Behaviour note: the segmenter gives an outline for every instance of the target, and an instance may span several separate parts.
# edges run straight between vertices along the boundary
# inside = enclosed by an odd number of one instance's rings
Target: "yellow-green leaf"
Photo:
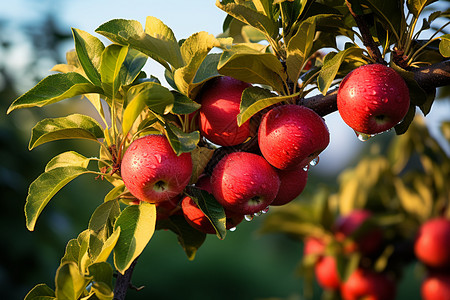
[[[82,275],[79,270],[77,265],[72,262],[68,262],[63,264],[58,268],[55,279],[56,287],[55,295],[58,300],[77,300],[82,294],[84,290],[89,282],[89,280]]]
[[[123,274],[128,269],[131,264],[142,252],[154,233],[156,221],[156,209],[154,204],[142,202],[138,205],[129,206],[122,211],[115,224],[115,230],[120,227],[121,230],[120,235],[114,250],[114,263],[117,270]]]

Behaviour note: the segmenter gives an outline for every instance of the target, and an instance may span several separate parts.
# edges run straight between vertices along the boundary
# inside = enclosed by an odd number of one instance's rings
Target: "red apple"
[[[197,100],[201,105],[199,113],[199,127],[201,134],[213,143],[224,146],[231,146],[243,143],[250,136],[250,121],[246,122],[239,127],[237,123],[237,116],[240,111],[240,104],[243,91],[252,85],[226,76],[211,79],[202,89]]]
[[[209,234],[215,234],[216,232],[213,226],[208,218],[193,200],[193,199],[186,195],[182,200],[181,207],[182,205],[183,214],[186,220],[191,226],[200,231]],[[225,210],[226,220],[226,228],[230,229],[237,226],[243,219],[244,215],[235,213]],[[200,188],[210,193],[212,192],[212,188],[209,176],[201,176],[196,183],[196,187]]]
[[[192,162],[190,153],[184,153],[177,156],[166,137],[162,135],[147,135],[132,142],[127,149],[123,157],[121,165],[121,175],[125,185],[133,196],[142,201],[153,203],[167,201],[180,194],[189,182],[192,171]]]
[[[308,172],[303,169],[302,167],[291,170],[281,170],[277,169],[277,173],[280,179],[280,187],[277,195],[275,199],[271,204],[271,206],[278,206],[286,204],[293,200],[302,193],[306,185],[308,176]]]
[[[421,286],[421,294],[423,300],[450,300],[450,274],[436,274],[427,276],[423,282]]]
[[[349,214],[338,218],[335,225],[335,236],[338,241],[343,241],[354,234],[366,221],[372,217],[372,212],[362,209],[360,210],[354,210]],[[382,242],[382,238],[383,238],[381,229],[377,227],[372,227],[361,235],[355,236],[355,240],[345,245],[345,249],[347,253],[350,252],[359,251],[364,254],[371,254],[378,250]]]
[[[211,179],[212,190],[213,194],[217,200],[224,208],[236,213],[245,214],[253,214],[262,210],[269,206],[275,198],[279,189],[280,181],[276,172],[272,166],[262,157],[253,153],[241,152],[233,152],[223,157],[214,168]]]
[[[303,252],[304,256],[311,255],[323,255],[325,252],[326,245],[324,241],[318,238],[314,237],[310,236],[312,237],[306,237],[304,241],[304,245]]]
[[[358,269],[350,275],[347,281],[343,282],[341,286],[341,295],[343,300],[357,300],[361,299],[380,300],[395,300],[396,288],[394,282],[389,279],[383,274],[368,270]]]
[[[401,76],[391,68],[380,64],[372,64],[359,67],[348,74],[342,81],[338,90],[337,99],[337,106],[340,114],[345,123],[357,132],[368,134],[376,134],[390,129],[402,120],[408,111],[410,104],[409,90],[405,82]]]
[[[318,283],[323,289],[334,290],[340,289],[341,282],[337,267],[336,261],[333,256],[324,256],[319,259],[315,266],[315,271],[316,279]]]
[[[428,222],[423,223],[419,229],[414,245],[414,249],[416,257],[425,264],[432,267],[442,268],[450,266],[450,220],[442,217],[438,217],[427,221]]]
[[[272,109],[264,115],[259,126],[258,139],[260,149],[263,156],[270,164],[279,169],[293,169],[305,167],[312,160],[320,154],[329,144],[329,131],[323,119],[316,113],[310,109],[299,105],[283,105]]]
[[[179,203],[181,199],[180,195],[176,196],[176,197],[169,200],[155,203],[156,207],[157,216],[157,220],[161,220],[166,219],[175,214],[179,214],[180,210]]]

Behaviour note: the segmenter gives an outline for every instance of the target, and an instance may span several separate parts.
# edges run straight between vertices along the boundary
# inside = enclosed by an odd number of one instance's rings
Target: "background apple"
[[[390,129],[402,120],[408,111],[410,103],[409,90],[404,80],[397,72],[390,68],[381,64],[372,64],[359,67],[348,74],[342,81],[339,87],[337,97],[337,105],[339,113],[346,124],[359,133],[370,134],[379,133]]]
[[[231,146],[243,143],[250,136],[250,121],[246,122],[239,127],[237,123],[237,116],[240,111],[240,105],[242,92],[251,85],[233,78],[224,76],[211,79],[202,89],[196,100],[201,104],[199,115],[199,127],[201,134],[213,143],[224,146]]]
[[[258,140],[260,149],[263,156],[270,164],[279,169],[292,169],[304,167],[329,145],[329,134],[328,129],[324,121],[320,116],[310,109],[303,106],[295,105],[283,105],[272,109],[264,115],[261,121],[258,133]]]
[[[262,210],[269,206],[275,198],[279,189],[280,181],[276,172],[272,166],[262,157],[253,153],[241,152],[234,152],[225,156],[215,167],[212,174],[211,181],[213,194],[217,200],[224,208],[237,213],[244,214],[253,214]]]
[[[341,295],[343,300],[357,300],[361,299],[380,300],[394,300],[396,293],[396,287],[394,283],[383,274],[374,272],[375,271],[360,269],[356,269],[346,281],[342,283],[341,290]]]
[[[322,288],[332,290],[336,290],[340,288],[341,282],[337,267],[336,260],[333,256],[326,255],[320,258],[317,262],[314,269],[317,282]]]
[[[428,220],[420,226],[414,245],[414,251],[417,258],[425,264],[432,267],[441,268],[445,268],[450,266],[450,220],[443,217],[439,217]]]
[[[354,241],[349,241],[344,246],[345,251],[348,253],[356,251],[359,251],[364,254],[371,254],[378,250],[382,242],[383,237],[381,229],[375,226],[368,226],[368,228],[354,236]],[[350,214],[341,216],[336,220],[335,229],[335,235],[337,240],[342,242],[347,238],[355,234],[356,230],[361,230],[361,226],[372,217],[372,213],[368,210],[361,209],[350,212]]]
[[[189,182],[192,171],[192,162],[190,153],[184,153],[177,156],[166,137],[162,135],[147,135],[132,142],[127,149],[123,157],[121,165],[121,175],[125,185],[133,196],[143,201],[154,203],[170,200],[180,194]]]
[[[450,300],[450,273],[444,274],[436,273],[438,274],[432,274],[427,276],[422,283],[421,288],[421,295],[423,300]]]

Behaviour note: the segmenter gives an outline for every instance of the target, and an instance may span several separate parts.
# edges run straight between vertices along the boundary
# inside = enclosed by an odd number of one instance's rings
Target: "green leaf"
[[[271,105],[270,101],[277,95],[266,89],[254,86],[255,87],[250,87],[245,89],[242,94],[241,99],[240,108],[240,112],[237,117],[238,126],[241,126],[243,124],[255,114],[266,107]]]
[[[178,92],[174,91],[172,91],[172,93],[174,97],[174,104],[172,108],[172,113],[180,115],[193,113],[201,107],[201,105],[182,94]]]
[[[91,291],[94,292],[94,293],[98,300],[113,300],[114,298],[114,293],[111,287],[110,287],[106,284],[102,282],[98,282],[96,281],[92,283]]]
[[[438,1],[436,0],[407,0],[408,11],[409,10],[417,19],[425,7],[432,3]]]
[[[49,287],[45,284],[38,284],[29,291],[25,297],[24,300],[32,300],[37,298],[48,297],[50,297],[48,299],[54,298],[55,296],[55,292]]]
[[[406,23],[403,16],[403,5],[404,5],[402,1],[395,1],[373,0],[363,0],[362,3],[367,4],[371,9],[378,17],[380,21],[384,26],[389,25],[388,29],[392,31],[397,33],[398,37],[400,33],[400,28],[402,28],[402,23]]]
[[[275,38],[278,34],[278,26],[277,22],[264,14],[250,8],[244,5],[234,3],[230,1],[226,1],[216,0],[216,6],[235,18],[249,25],[254,27],[264,33],[273,38]]]
[[[86,229],[78,235],[77,240],[77,241],[80,246],[79,254],[77,263],[79,270],[84,273],[86,272],[88,266],[91,265],[91,261],[89,255],[89,238],[90,236],[89,229]]]
[[[120,236],[121,229],[117,228],[108,238],[103,244],[102,243],[101,249],[96,256],[94,261],[92,261],[96,263],[99,262],[103,262],[107,261],[107,260],[114,248]]]
[[[184,64],[179,47],[171,30],[159,20],[153,17],[147,17],[145,33],[142,26],[138,21],[132,20],[117,19],[109,21],[97,28],[96,32],[103,35],[112,41],[124,45],[129,45],[133,48],[140,51],[148,56],[153,58],[168,70],[171,70],[170,65],[176,68],[182,67]]]
[[[99,139],[104,137],[103,130],[96,120],[88,116],[79,114],[73,114],[68,116],[59,118],[50,118],[42,120],[33,127],[31,137],[29,144],[29,148],[30,150],[42,144],[52,141],[63,139],[86,139],[96,141]]]
[[[68,262],[73,262],[78,264],[80,252],[80,244],[79,244],[77,239],[71,239],[67,244],[66,246],[65,253],[61,260],[60,264],[62,264]]]
[[[440,37],[441,40],[439,44],[439,51],[443,57],[450,57],[450,34],[445,34]]]
[[[265,52],[265,47],[260,45],[248,44],[234,45],[230,50],[225,50],[221,56],[218,66],[219,73],[225,75],[233,77],[242,81],[267,85],[272,87],[278,91],[284,91],[284,83],[287,77],[282,64],[274,54]]]
[[[74,151],[67,151],[56,156],[50,160],[47,164],[45,168],[45,172],[47,172],[53,169],[60,167],[78,166],[86,169],[90,161],[90,159],[85,157],[82,155]]]
[[[127,55],[121,67],[119,76],[121,85],[125,86],[132,84],[135,80],[141,73],[142,68],[143,68],[147,61],[147,56],[141,52],[135,49],[129,48]]]
[[[178,241],[184,250],[189,260],[193,260],[199,247],[203,244],[206,238],[206,234],[195,229],[189,225],[183,216],[172,215],[169,219],[158,221],[158,229],[168,229],[175,233],[177,236]]]
[[[74,36],[75,48],[77,53],[78,59],[86,75],[91,81],[95,85],[101,87],[101,79],[99,71],[100,67],[100,62],[102,53],[105,47],[101,41],[97,38],[82,30],[72,28],[73,38]]]
[[[118,201],[111,201],[105,202],[99,206],[97,208],[92,215],[90,221],[88,227],[90,233],[89,244],[89,251],[90,257],[93,262],[96,262],[102,251],[104,245],[113,232],[113,228],[115,220],[120,214],[120,209]]]
[[[30,185],[26,201],[25,208],[26,223],[27,227],[30,231],[34,231],[35,224],[38,217],[51,198],[63,187],[72,180],[82,174],[89,173],[90,171],[82,167],[59,167],[43,173],[34,181]]]
[[[222,240],[225,238],[227,232],[226,227],[226,217],[225,212],[222,206],[216,200],[213,195],[204,190],[190,186],[186,188],[186,192],[197,205],[210,221],[216,231],[217,237]]]
[[[105,197],[104,200],[104,202],[111,201],[117,199],[125,190],[125,186],[126,185],[122,184],[115,187],[111,190],[108,193]]]
[[[102,93],[102,89],[92,84],[88,79],[77,73],[73,72],[67,73],[60,73],[48,76],[41,81],[35,86],[24,94],[15,100],[8,109],[8,114],[15,109],[33,107],[40,107],[61,101],[65,99],[84,94],[93,93]]]
[[[97,282],[101,282],[107,284],[107,286],[111,288],[112,286],[113,273],[113,269],[111,265],[109,263],[105,262],[98,262],[100,263],[95,263],[89,266],[88,269],[88,276],[93,278],[93,281]]]
[[[189,87],[193,82],[197,72],[210,50],[214,47],[220,47],[219,41],[212,35],[205,32],[199,32],[192,35],[184,41],[181,47],[181,53],[186,66],[184,66],[175,70],[174,75],[174,81],[179,91],[188,96],[189,96]]]
[[[118,91],[122,83],[120,73],[122,68],[122,64],[124,63],[128,53],[128,47],[114,44],[107,47],[103,52],[100,65],[100,70],[102,85],[105,95],[112,99],[116,98],[116,94]]]
[[[292,82],[297,82],[299,78],[305,64],[310,54],[313,44],[315,36],[316,31],[316,27],[315,18],[309,18],[301,23],[297,32],[289,41],[287,48],[287,54],[286,63],[287,71],[288,75]]]
[[[421,88],[417,82],[414,77],[414,73],[410,71],[405,70],[398,66],[392,61],[391,63],[391,67],[404,79],[407,86],[408,86],[410,99],[411,103],[412,104],[416,106],[420,106],[425,104],[427,100],[427,93]]]
[[[86,287],[89,282],[89,280],[82,275],[79,270],[76,264],[72,262],[68,262],[63,264],[58,268],[55,279],[56,284],[56,288],[55,292],[57,300],[77,300],[82,294]]]
[[[124,209],[116,221],[114,229],[120,228],[121,230],[120,236],[114,249],[114,263],[117,270],[123,274],[128,269],[131,264],[142,252],[154,233],[156,221],[156,209],[154,204],[142,202],[138,205],[129,206]]]
[[[193,80],[189,85],[188,94],[191,99],[195,99],[197,95],[201,89],[204,84],[209,80],[220,75],[217,68],[220,59],[221,53],[214,53],[212,54],[208,54],[202,62],[197,71]]]
[[[159,84],[152,82],[145,82],[137,85],[133,86],[128,90],[126,98],[127,100],[127,104],[123,114],[123,133],[125,134],[132,128],[133,124],[145,107],[147,107],[154,112],[158,114],[165,114],[169,113],[173,106],[174,102],[174,95],[166,88]]]
[[[183,153],[190,152],[196,149],[197,145],[200,140],[200,135],[199,131],[195,131],[188,133],[184,132],[176,126],[170,123],[166,123],[166,130],[168,139],[172,147],[177,155],[179,155]]]
[[[317,81],[319,90],[325,95],[332,83],[335,77],[338,72],[341,65],[347,57],[352,55],[359,56],[363,54],[363,49],[356,47],[350,47],[346,49],[337,53],[337,54],[330,53],[326,56],[335,55],[330,59],[325,59],[323,66],[319,74]]]
[[[394,127],[396,134],[399,135],[403,134],[407,131],[415,116],[416,112],[416,106],[411,104],[404,118],[400,123],[395,126]]]

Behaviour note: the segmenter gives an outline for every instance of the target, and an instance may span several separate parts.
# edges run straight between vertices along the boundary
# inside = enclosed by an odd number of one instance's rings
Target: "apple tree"
[[[154,234],[161,230],[172,230],[190,260],[210,233],[221,239],[244,219],[266,214],[262,231],[284,233],[304,243],[305,254],[300,269],[305,279],[316,279],[331,299],[354,299],[371,296],[375,299],[394,299],[396,282],[400,280],[405,265],[418,257],[444,289],[449,289],[450,237],[449,179],[450,167],[449,156],[429,133],[419,113],[426,116],[433,107],[437,88],[450,85],[450,37],[445,32],[449,14],[446,1],[412,0],[405,1],[343,0],[218,0],[215,6],[227,13],[221,35],[215,36],[202,31],[179,41],[172,30],[159,19],[149,16],[143,24],[135,20],[113,19],[99,26],[94,32],[110,40],[107,45],[90,33],[72,28],[75,50],[66,53],[67,63],[56,65],[49,76],[11,103],[8,114],[17,109],[46,106],[67,99],[87,98],[97,114],[91,116],[75,112],[67,116],[43,119],[32,128],[29,150],[58,139],[81,139],[90,141],[98,150],[98,156],[88,157],[73,150],[58,154],[48,162],[43,173],[30,184],[25,205],[26,226],[31,231],[39,225],[38,218],[54,195],[71,181],[82,175],[110,182],[112,188],[99,202],[84,231],[69,241],[56,274],[54,288],[38,283],[24,299],[124,299],[138,258]],[[323,116],[337,112],[363,141],[392,128],[397,135],[388,146],[389,155],[378,149],[339,176],[339,188],[335,191],[320,190],[310,199],[298,198],[307,182],[309,168],[318,162],[318,156],[328,145],[330,137]],[[439,244],[426,251],[413,245],[421,225],[439,218],[438,228],[419,231],[421,236],[430,231]],[[166,85],[142,69],[148,60],[154,60],[163,68]],[[438,251],[442,259],[432,264],[420,253]],[[442,128],[448,138],[449,126],[447,122]],[[424,299],[433,299],[424,287]]]

